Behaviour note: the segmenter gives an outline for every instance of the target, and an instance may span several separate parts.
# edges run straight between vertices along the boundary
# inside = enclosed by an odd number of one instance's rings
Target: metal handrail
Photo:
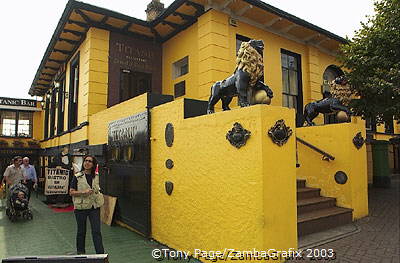
[[[296,140],[308,147],[317,152],[323,155],[322,159],[327,161],[334,160],[335,160],[335,157],[324,151],[315,146],[310,143],[309,143],[304,140],[297,137],[296,136]]]

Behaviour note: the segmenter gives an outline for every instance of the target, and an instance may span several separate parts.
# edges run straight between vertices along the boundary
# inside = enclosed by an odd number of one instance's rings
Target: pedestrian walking
[[[36,171],[34,166],[29,163],[29,161],[30,161],[28,157],[24,157],[22,163],[22,168],[25,173],[26,178],[26,184],[29,191],[27,198],[29,202],[31,194],[34,188],[35,190],[37,186],[37,176]]]
[[[25,177],[25,173],[21,166],[22,162],[22,157],[20,156],[15,156],[13,159],[13,164],[7,167],[3,175],[5,180],[6,186],[6,191],[7,207],[9,207],[10,206],[9,201],[9,189],[16,184],[20,183],[21,182],[26,183]]]
[[[76,245],[78,254],[86,254],[85,247],[86,226],[87,218],[89,218],[94,246],[97,254],[104,254],[104,249],[102,241],[100,215],[100,207],[104,204],[104,200],[103,196],[100,192],[99,177],[96,172],[96,168],[98,163],[95,157],[90,155],[86,155],[83,160],[81,171],[75,174],[71,182],[70,189],[70,194],[72,197],[75,210],[74,212],[77,224],[77,228]]]

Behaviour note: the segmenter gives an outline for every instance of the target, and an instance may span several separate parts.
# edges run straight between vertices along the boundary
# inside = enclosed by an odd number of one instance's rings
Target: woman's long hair
[[[96,158],[92,155],[85,155],[83,159],[81,170],[83,172],[85,171],[84,166],[84,165],[86,158],[91,157],[93,161],[92,163],[93,165],[91,169],[91,173],[92,177],[95,177],[96,168],[98,164],[98,162]]]

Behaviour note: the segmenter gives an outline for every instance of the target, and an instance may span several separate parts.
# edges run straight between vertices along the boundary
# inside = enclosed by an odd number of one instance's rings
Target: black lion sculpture
[[[330,82],[331,91],[326,98],[313,102],[306,104],[304,108],[304,118],[308,126],[313,126],[316,124],[312,121],[318,116],[319,113],[328,114],[336,113],[340,111],[345,111],[348,117],[351,113],[347,106],[350,100],[351,91],[345,86],[347,82],[343,76],[336,78],[331,84]]]
[[[214,106],[220,99],[222,102],[222,106],[223,110],[230,110],[229,105],[234,96],[238,96],[239,107],[245,107],[250,105],[249,94],[254,93],[259,90],[264,90],[269,98],[273,98],[273,92],[263,81],[263,73],[264,69],[262,56],[264,48],[264,44],[262,40],[251,40],[248,42],[243,42],[238,52],[238,56],[236,62],[236,68],[234,74],[224,80],[216,82],[211,88],[211,94],[208,103],[207,113],[209,114],[214,113]]]

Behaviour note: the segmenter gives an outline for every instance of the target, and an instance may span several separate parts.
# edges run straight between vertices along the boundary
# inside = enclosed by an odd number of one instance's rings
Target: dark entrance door
[[[148,113],[144,112],[133,116],[112,122],[109,126],[109,156],[108,165],[110,169],[106,179],[106,190],[107,194],[118,197],[117,204],[116,215],[117,219],[128,225],[147,237],[150,236],[150,158],[149,129],[148,131]]]

